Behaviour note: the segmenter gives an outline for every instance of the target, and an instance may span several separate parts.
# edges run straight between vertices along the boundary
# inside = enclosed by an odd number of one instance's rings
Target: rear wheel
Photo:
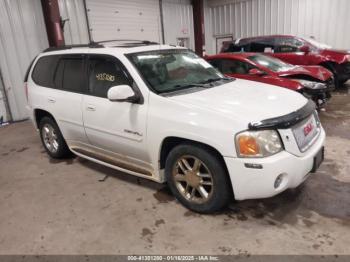
[[[232,195],[231,192],[230,181],[222,162],[216,154],[210,150],[204,147],[187,144],[183,144],[176,147],[170,152],[166,161],[165,173],[168,184],[175,197],[186,207],[193,211],[203,213],[211,213],[219,210],[227,205]]]
[[[39,128],[41,140],[44,147],[47,153],[53,158],[63,158],[71,156],[71,153],[60,131],[58,126],[55,121],[51,118],[49,117],[43,117],[40,121]]]

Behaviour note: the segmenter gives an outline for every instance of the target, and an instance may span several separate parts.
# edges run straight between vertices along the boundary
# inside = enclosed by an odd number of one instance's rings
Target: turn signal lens
[[[249,136],[245,135],[243,135],[238,138],[240,155],[253,156],[259,155],[260,151],[259,145],[257,143],[254,137]]]
[[[278,134],[276,130],[264,130],[260,131],[245,131],[236,135],[236,145],[237,155],[240,157],[267,157],[275,154],[283,150],[283,145]]]

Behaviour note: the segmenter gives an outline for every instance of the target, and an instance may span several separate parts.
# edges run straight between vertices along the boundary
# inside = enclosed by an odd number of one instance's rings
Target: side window
[[[231,45],[230,43],[226,50],[223,51],[226,52],[238,52],[243,51],[241,50],[246,48],[243,46],[236,45],[235,43],[231,43]]]
[[[58,61],[59,61],[60,57],[60,56],[55,55],[57,56],[44,56],[40,58],[39,59],[36,64],[32,74],[32,78],[33,80],[36,84],[41,86],[54,88],[55,86],[53,80]]]
[[[63,76],[65,60],[63,59],[59,61],[58,64],[55,75],[54,80],[54,84],[55,88],[59,89],[63,89]]]
[[[242,39],[244,40],[240,40],[236,47],[236,50],[239,52],[251,52],[251,40],[249,39]]]
[[[278,38],[276,39],[275,48],[275,53],[289,53],[298,52],[300,47],[304,44],[303,43],[297,39],[292,38],[288,38],[282,37],[283,38]]]
[[[274,48],[274,39],[272,38],[258,38],[260,39],[253,40],[250,45],[250,52],[269,53],[273,52]]]
[[[126,73],[123,69],[121,64],[117,60],[117,59],[113,57],[103,56],[94,55],[89,58],[89,92],[91,95],[100,97],[107,98],[107,93],[109,89],[114,86],[127,84],[128,85],[132,84],[129,78]]]
[[[224,74],[248,74],[250,69],[255,68],[247,63],[237,60],[232,60],[226,59],[221,61],[221,68],[223,69],[220,71]]]
[[[66,57],[61,60],[61,63],[64,63],[63,68],[61,68],[61,64],[57,69],[63,71],[62,89],[68,91],[80,93],[84,93],[86,88],[86,80],[84,66],[84,58],[80,56],[78,57]]]

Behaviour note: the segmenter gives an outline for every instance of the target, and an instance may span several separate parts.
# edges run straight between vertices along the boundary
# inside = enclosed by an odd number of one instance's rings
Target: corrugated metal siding
[[[4,88],[1,75],[1,71],[0,74],[0,127],[2,122],[7,122],[9,119],[9,113],[6,108],[6,104],[5,103],[7,102],[5,98],[4,92]]]
[[[348,12],[350,8],[350,0],[211,0],[207,1],[206,20],[206,30],[211,36],[206,40],[211,41],[208,45],[211,52],[215,51],[213,42],[216,36],[231,35],[235,38],[251,36],[275,34],[289,34],[301,36],[314,36],[318,41],[326,43],[338,48],[350,48],[350,35],[346,33],[346,29],[350,27],[350,19],[348,19]]]
[[[130,0],[126,1],[122,0],[86,0],[91,34],[94,41],[108,40],[113,39],[138,39],[156,41],[161,41],[161,29],[159,3],[159,0]]]
[[[189,47],[194,49],[194,41],[193,18],[193,9],[190,0],[163,0],[162,9],[163,7],[163,21],[164,29],[165,43],[173,44],[177,44],[177,38],[189,38]]]
[[[47,36],[44,22],[40,0],[1,0],[0,5],[0,66],[4,81],[5,88],[7,92],[13,120],[20,120],[27,117],[25,91],[24,93],[23,79],[28,66],[33,58],[40,52],[48,46]]]
[[[66,44],[83,44],[89,42],[88,31],[83,0],[58,0],[59,8],[62,19],[70,19],[65,23],[64,30],[64,36]]]

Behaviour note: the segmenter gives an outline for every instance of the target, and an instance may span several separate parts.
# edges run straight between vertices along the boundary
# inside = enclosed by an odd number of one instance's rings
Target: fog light
[[[277,189],[281,184],[283,180],[283,174],[280,174],[276,179],[274,183],[274,188]]]

